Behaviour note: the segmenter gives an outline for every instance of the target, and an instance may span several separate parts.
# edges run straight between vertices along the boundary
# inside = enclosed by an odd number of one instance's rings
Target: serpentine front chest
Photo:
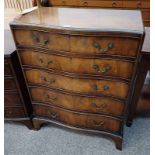
[[[111,138],[115,141],[117,149],[122,149],[123,129],[125,118],[133,94],[134,84],[136,81],[136,73],[138,69],[139,52],[140,52],[144,36],[144,31],[142,19],[140,11],[122,10],[93,9],[49,7],[33,11],[16,19],[11,23],[11,27],[16,45],[18,54],[29,93],[33,109],[33,123],[35,128],[39,128],[41,124],[48,122],[56,123],[56,124],[70,128],[93,133],[99,133]]]

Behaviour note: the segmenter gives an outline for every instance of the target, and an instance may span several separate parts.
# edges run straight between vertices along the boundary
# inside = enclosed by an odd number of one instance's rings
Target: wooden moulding
[[[77,30],[73,29],[73,30],[69,28],[58,28],[44,27],[44,25],[20,25],[19,23],[13,22],[12,22],[10,26],[12,31],[12,32],[16,30],[25,30],[42,32],[52,34],[58,34],[74,36],[81,36],[98,37],[114,37],[129,38],[138,39],[140,40],[141,36],[142,38],[143,33],[138,33],[126,32],[116,31],[118,32],[110,31],[110,30],[105,32],[104,30],[104,32],[98,31],[97,30],[93,32],[94,31],[82,31],[81,29]]]

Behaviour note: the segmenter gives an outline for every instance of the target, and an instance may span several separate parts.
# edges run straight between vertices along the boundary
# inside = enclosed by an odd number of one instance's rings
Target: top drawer
[[[100,54],[106,55],[104,54],[113,55],[120,55],[127,56],[136,57],[138,49],[139,41],[138,39],[134,38],[123,38],[119,37],[95,36],[80,36],[70,35],[72,36],[60,34],[55,34],[31,30],[14,30],[14,33],[17,45],[31,47],[37,47],[49,49],[54,50],[63,51],[81,54],[98,54],[102,55]]]

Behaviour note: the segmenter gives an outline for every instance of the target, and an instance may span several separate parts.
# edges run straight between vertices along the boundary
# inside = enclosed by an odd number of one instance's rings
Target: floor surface
[[[150,147],[149,143],[150,135],[149,130],[150,123],[149,118],[136,118],[131,128],[125,127],[124,132],[124,142],[122,151],[116,150],[113,142],[107,139],[100,137],[76,133],[71,130],[64,130],[51,125],[51,124],[44,126],[38,131],[30,130],[23,125],[10,123],[5,123],[5,134],[4,138],[5,144],[5,155],[149,155],[150,153],[149,151]]]

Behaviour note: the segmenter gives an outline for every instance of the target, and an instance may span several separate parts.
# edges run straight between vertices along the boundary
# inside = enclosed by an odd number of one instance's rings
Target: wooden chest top
[[[103,32],[107,31],[116,32],[128,32],[132,33],[143,34],[144,33],[144,29],[142,21],[141,12],[137,10],[120,10],[106,9],[102,9],[74,8],[52,7],[43,8],[45,7],[41,8],[41,9],[33,11],[30,13],[21,16],[15,19],[13,23],[11,24],[20,25],[33,25],[37,27],[43,27],[61,29],[69,30],[90,31],[98,31]]]

